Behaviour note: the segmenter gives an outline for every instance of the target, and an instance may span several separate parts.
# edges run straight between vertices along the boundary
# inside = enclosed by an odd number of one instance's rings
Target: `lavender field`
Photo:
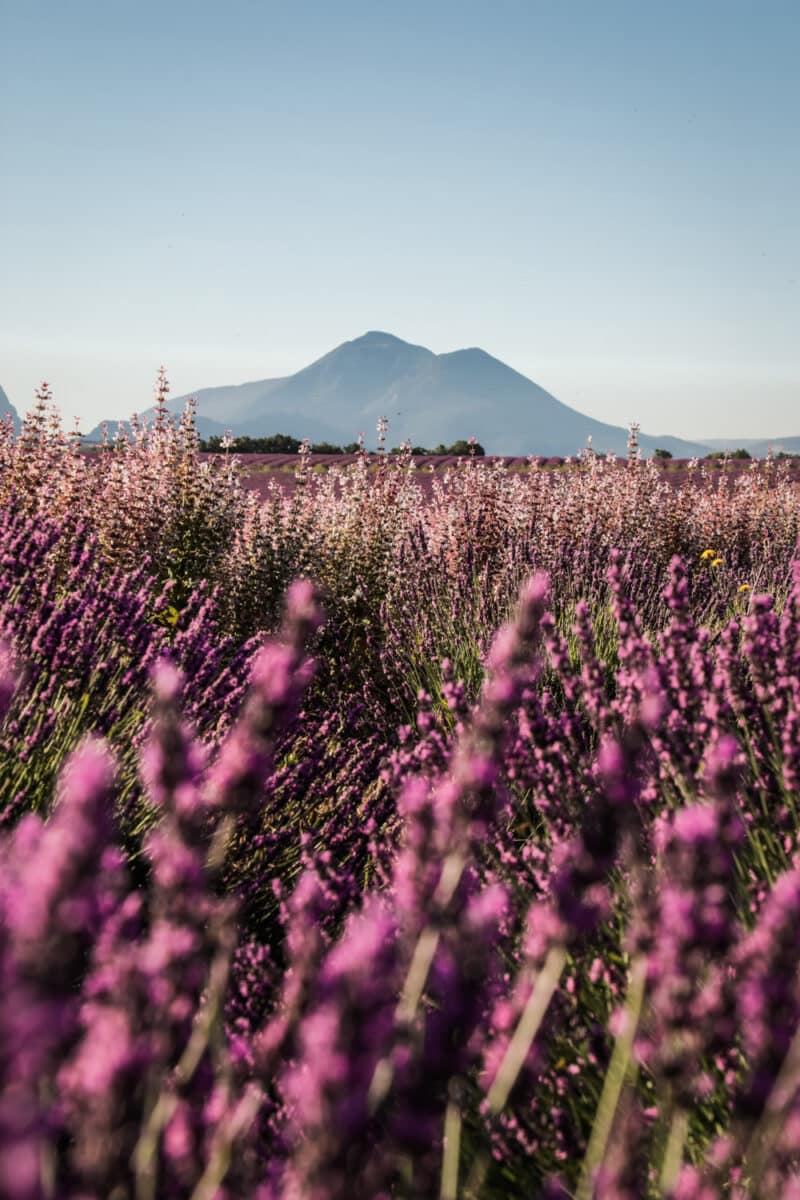
[[[162,387],[154,423],[88,457],[60,427],[46,388],[20,434],[0,433],[0,1195],[16,1200],[440,1200],[800,1197],[800,585],[798,492],[791,466],[766,460],[733,474],[587,456],[557,467],[453,459],[422,482],[410,456],[361,455],[321,472],[301,468],[299,485],[244,488],[234,455],[200,456],[191,410],[173,427]]]
[[[299,470],[298,455],[239,453],[240,479],[244,487],[266,497],[278,486],[285,492],[292,493],[307,474],[319,475],[359,461],[356,455],[308,454],[306,468]],[[669,462],[650,460],[650,470],[657,472],[656,478],[675,487],[690,485],[704,486],[708,480],[723,477],[729,486],[753,469],[753,463],[729,460],[676,460]],[[426,496],[431,493],[435,480],[456,468],[463,460],[451,455],[411,455],[404,463],[408,474]],[[558,457],[518,457],[485,458],[483,466],[503,467],[510,474],[527,473],[532,470],[563,471],[571,468],[575,460]],[[780,462],[780,480],[800,484],[800,458],[794,457]],[[378,470],[379,460],[375,455],[371,469],[373,473]]]

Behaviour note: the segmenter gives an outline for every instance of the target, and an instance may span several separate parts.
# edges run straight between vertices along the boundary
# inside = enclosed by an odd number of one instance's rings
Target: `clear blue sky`
[[[522,0],[286,3],[207,0],[0,0],[0,229],[3,281],[0,302],[0,383],[23,410],[40,378],[50,378],[64,412],[90,423],[147,407],[158,363],[166,363],[175,392],[293,372],[341,342],[377,327],[439,352],[479,344],[578,409],[599,418],[687,436],[800,435],[800,5],[796,0]]]

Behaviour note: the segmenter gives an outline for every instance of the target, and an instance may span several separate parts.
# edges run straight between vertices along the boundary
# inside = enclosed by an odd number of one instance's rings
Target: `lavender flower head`
[[[284,1195],[305,1200],[347,1200],[351,1197],[367,1197],[379,1194],[386,1163],[370,1154],[370,1140],[373,1133],[369,1095],[376,1067],[388,1048],[393,1028],[397,984],[396,933],[392,915],[378,902],[371,903],[366,910],[350,919],[339,942],[331,949],[320,969],[316,999],[299,1029],[299,1057],[283,1079],[282,1090],[291,1114],[291,1137],[293,1148]]]
[[[255,657],[252,667],[250,690],[241,717],[223,745],[218,758],[208,776],[206,790],[211,802],[222,809],[256,818],[266,778],[273,760],[276,739],[293,720],[303,695],[314,675],[314,663],[306,655],[306,645],[323,621],[315,589],[308,581],[299,580],[288,589],[286,600],[286,613],[280,637],[266,645]]]
[[[0,720],[6,715],[10,707],[19,682],[19,674],[16,657],[10,645],[4,639],[0,644]]]
[[[113,763],[103,744],[89,740],[72,756],[63,772],[56,809],[47,826],[31,814],[17,828],[6,851],[0,909],[4,937],[0,941],[0,1169],[10,1200],[38,1200],[40,1163],[56,1120],[52,1081],[61,1055],[75,1034],[78,1016],[78,988],[88,951],[106,915],[103,867],[107,860],[111,818]],[[114,854],[108,865],[115,869],[119,858]]]

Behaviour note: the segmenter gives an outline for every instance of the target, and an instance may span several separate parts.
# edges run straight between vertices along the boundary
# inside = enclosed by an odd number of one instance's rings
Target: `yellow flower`
[[[168,606],[164,613],[164,619],[166,623],[173,626],[177,624],[179,617],[179,611],[173,606]]]
[[[723,558],[718,556],[718,557],[714,558],[710,565],[714,568],[718,567],[723,564]]]
[[[739,593],[743,593],[751,590],[751,586],[747,583],[743,583],[739,585],[738,590]]]
[[[714,559],[716,552],[714,549],[705,549],[702,553],[700,557],[703,561],[707,560],[710,558]]]

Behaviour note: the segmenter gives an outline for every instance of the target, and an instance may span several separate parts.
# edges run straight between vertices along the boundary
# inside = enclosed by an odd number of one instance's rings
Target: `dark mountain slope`
[[[0,387],[0,419],[4,419],[9,412],[11,415],[15,433],[19,433],[21,426],[21,418],[2,387]]]

